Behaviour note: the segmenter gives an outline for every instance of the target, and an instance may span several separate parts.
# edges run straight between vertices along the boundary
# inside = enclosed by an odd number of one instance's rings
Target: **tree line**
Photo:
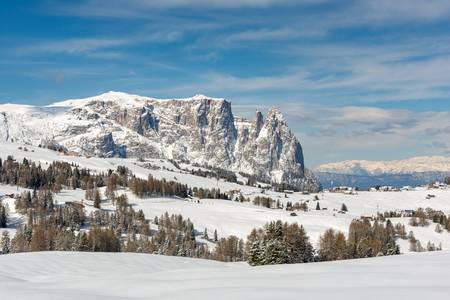
[[[11,239],[6,231],[3,233],[0,243],[2,253],[10,253],[30,251],[68,251],[139,252],[205,258],[226,261],[247,261],[252,265],[288,263],[300,263],[398,254],[399,250],[395,241],[396,237],[405,237],[404,228],[393,226],[389,220],[355,220],[350,224],[348,236],[329,228],[320,238],[318,248],[314,249],[303,227],[295,223],[270,222],[262,228],[253,230],[247,238],[246,242],[234,236],[218,239],[216,230],[213,242],[216,246],[210,250],[207,245],[197,239],[201,234],[196,231],[192,222],[179,215],[164,214],[150,222],[141,210],[136,211],[129,204],[125,194],[116,196],[119,187],[127,188],[138,197],[171,196],[187,197],[192,196],[214,198],[228,198],[218,189],[191,188],[176,182],[156,179],[150,176],[146,179],[137,178],[126,167],[120,166],[114,171],[94,174],[89,170],[64,162],[53,162],[46,169],[25,159],[20,163],[9,157],[4,161],[0,161],[0,182],[22,186],[33,190],[18,195],[15,202],[16,210],[25,216],[27,221],[17,227],[17,234]],[[92,200],[96,209],[87,216],[82,203],[54,204],[53,193],[64,188],[80,188],[85,190],[86,198]],[[105,196],[112,200],[116,207],[115,211],[101,210],[99,187],[105,187]],[[448,224],[448,217],[435,211],[426,210],[422,215],[444,224]],[[259,197],[254,204],[272,207],[276,204],[271,198]],[[0,220],[3,212],[7,221],[6,209],[0,208]],[[208,239],[204,232],[203,238]]]

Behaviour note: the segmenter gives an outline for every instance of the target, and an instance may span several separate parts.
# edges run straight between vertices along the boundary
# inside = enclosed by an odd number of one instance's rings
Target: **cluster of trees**
[[[348,238],[341,232],[329,229],[320,237],[318,250],[313,248],[303,227],[296,224],[287,224],[280,221],[268,223],[261,229],[254,229],[247,238],[244,256],[251,265],[279,264],[292,263],[303,263],[317,261],[326,261],[399,254],[399,248],[395,241],[397,234],[395,229],[391,222],[387,220],[386,225],[377,221],[373,222],[366,219],[355,220],[350,224]]]
[[[86,187],[87,181],[91,180],[95,182],[97,186],[103,186],[107,174],[91,175],[89,170],[85,169],[81,169],[77,166],[66,162],[53,162],[46,168],[42,168],[41,165],[37,165],[24,158],[22,162],[15,161],[12,156],[8,156],[6,160],[0,159],[0,183],[15,185],[33,190],[37,190],[43,188],[49,189],[53,192],[59,192],[63,186],[72,189],[80,188],[85,189]]]
[[[220,189],[212,188],[213,189],[195,188],[191,189],[186,185],[171,181],[166,181],[165,179],[159,180],[149,176],[147,180],[133,176],[128,182],[128,186],[134,194],[141,198],[151,197],[172,196],[177,196],[183,198],[190,196],[194,196],[199,198],[224,199],[228,200],[229,198],[226,193],[221,193]]]
[[[394,227],[389,219],[387,220],[385,225],[377,220],[372,223],[367,219],[363,219],[361,220],[355,220],[351,222],[347,241],[348,253],[348,258],[358,258],[371,257],[385,255],[392,255],[399,254],[399,248],[395,241],[396,235]]]
[[[270,182],[264,178],[263,177],[251,174],[250,174],[240,171],[239,174],[244,177],[247,178],[247,183],[245,183],[249,186],[254,186],[260,188],[261,188],[261,186],[258,182],[264,183],[266,184],[270,184]]]
[[[170,215],[166,213],[158,219],[154,219],[154,223],[158,225],[158,230],[151,242],[149,252],[154,253],[169,255],[204,258],[211,258],[211,254],[206,244],[196,242],[196,232],[193,224],[189,219],[185,219],[180,215]]]
[[[224,179],[226,181],[230,182],[237,183],[237,177],[235,173],[231,171],[219,168],[206,166],[207,170],[203,169],[193,169],[189,172],[193,175],[210,178]]]
[[[230,262],[242,261],[246,259],[245,250],[245,245],[243,239],[239,239],[238,237],[232,235],[226,238],[222,238],[216,241],[216,246],[215,250],[212,255],[213,259],[221,261]]]
[[[437,246],[429,241],[428,242],[426,246],[427,247],[423,247],[420,241],[416,239],[412,231],[408,234],[409,246],[409,251],[414,252],[434,251],[438,251],[442,250],[442,246],[440,242],[438,246]]]
[[[46,188],[42,188],[38,190],[33,190],[33,192],[28,191],[24,192],[16,199],[15,204],[16,210],[22,214],[26,214],[30,211],[31,212],[35,212],[44,213],[48,210],[51,211],[54,207],[53,199],[53,195],[51,191]]]
[[[193,224],[190,220],[186,220],[180,215],[169,216],[167,213],[154,221],[158,227],[158,231],[150,231],[150,222],[146,219],[142,210],[136,211],[129,205],[125,195],[116,196],[116,211],[112,212],[99,209],[86,216],[83,205],[78,203],[67,203],[59,206],[53,203],[52,194],[47,190],[38,190],[32,193],[26,191],[16,198],[16,209],[27,217],[27,222],[18,226],[16,234],[12,240],[7,233],[3,234],[0,244],[2,254],[32,251],[90,251],[113,252],[126,251],[209,258],[213,257],[206,245],[197,242]]]
[[[189,194],[187,185],[184,185],[176,182],[156,179],[151,176],[149,176],[147,180],[139,178],[133,176],[130,180],[129,186],[132,192],[136,195],[141,198],[149,197],[168,196],[177,196],[185,198]]]
[[[246,256],[247,260],[250,265],[283,264],[288,263],[302,263],[314,261],[314,250],[303,227],[295,223],[293,224],[283,223],[279,221],[267,223],[262,229],[254,229],[247,238],[246,247]]]
[[[242,259],[242,251],[231,251],[232,240],[218,240],[215,230],[215,241],[221,244],[217,253],[209,251],[206,245],[196,241],[196,234],[192,222],[183,219],[181,215],[168,216],[167,214],[153,221],[158,227],[158,231],[151,231],[149,222],[142,211],[135,211],[128,203],[126,195],[116,196],[117,187],[128,187],[135,194],[140,197],[165,196],[196,196],[202,198],[217,198],[228,199],[228,195],[221,193],[219,189],[191,189],[176,182],[168,182],[150,177],[146,180],[137,178],[125,167],[119,166],[115,172],[109,169],[107,173],[91,174],[89,170],[79,168],[75,165],[62,162],[55,162],[44,168],[25,159],[21,162],[15,161],[11,155],[4,161],[0,160],[0,182],[28,188],[33,192],[27,191],[18,196],[15,203],[17,211],[27,217],[27,222],[17,227],[17,233],[12,240],[6,232],[1,239],[2,253],[33,251],[123,251],[143,252],[219,259],[230,260]],[[63,188],[84,188],[86,198],[94,201],[94,206],[98,209],[86,217],[83,204],[79,203],[54,204],[52,192],[58,192]],[[117,208],[113,213],[101,209],[99,188],[105,187],[105,195],[115,203]],[[7,209],[0,205],[0,226],[7,227]]]
[[[419,208],[411,214],[411,218],[409,222],[410,226],[428,226],[431,222],[436,223],[436,232],[442,232],[443,229],[450,231],[450,215],[446,216],[444,212],[430,208],[422,209],[424,208]]]
[[[292,202],[288,201],[286,204],[286,211],[293,211],[297,210],[308,211],[308,204],[305,202],[295,202],[293,205]]]
[[[280,192],[280,193],[285,191],[286,190],[291,190],[295,192],[296,192],[300,191],[298,187],[294,185],[292,185],[285,183],[272,183],[272,185],[275,191]]]
[[[278,207],[282,204],[278,201],[278,205],[276,207],[277,202],[271,198],[270,197],[256,196],[253,200],[252,202],[254,205],[261,206],[268,208],[271,208]]]
[[[228,194],[224,193],[221,192],[220,189],[216,188],[208,189],[194,187],[190,193],[189,195],[191,195],[197,197],[201,199],[209,198],[210,199],[218,199],[229,200],[229,198]]]

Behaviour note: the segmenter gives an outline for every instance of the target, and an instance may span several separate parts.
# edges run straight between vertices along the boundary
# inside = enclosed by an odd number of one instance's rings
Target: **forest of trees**
[[[332,229],[327,230],[320,238],[317,249],[313,247],[303,226],[293,223],[271,222],[259,229],[254,229],[245,241],[234,236],[219,239],[216,229],[211,240],[206,232],[200,233],[196,231],[192,222],[180,215],[170,215],[166,213],[150,222],[145,216],[142,210],[135,210],[128,202],[126,194],[118,194],[118,189],[128,189],[140,198],[168,196],[228,199],[227,195],[218,189],[191,188],[176,182],[156,179],[150,176],[146,179],[137,178],[125,167],[120,166],[115,170],[109,170],[104,173],[93,173],[89,170],[64,162],[53,162],[45,168],[25,159],[21,162],[17,162],[10,156],[5,161],[0,160],[0,183],[15,185],[30,189],[16,196],[15,207],[17,212],[23,215],[26,221],[18,225],[15,237],[10,237],[7,231],[3,232],[0,241],[0,252],[4,254],[31,251],[70,251],[137,252],[213,259],[230,262],[246,260],[252,265],[277,264],[335,260],[399,254],[396,238],[408,238],[403,225],[394,225],[382,215],[374,221],[366,219],[355,220],[350,224],[348,236]],[[86,199],[92,201],[95,210],[87,215],[83,202],[74,202],[54,204],[54,193],[67,189],[84,189]],[[438,224],[436,231],[445,229],[450,230],[450,218],[441,212],[430,209],[419,209],[412,214],[418,225],[430,221]],[[267,197],[255,197],[253,204],[273,208],[283,208],[281,203]],[[104,194],[117,208],[112,211],[102,209],[100,189],[104,190]],[[8,211],[0,200],[0,227],[7,227]],[[308,209],[307,205],[295,204],[289,203],[285,210]],[[209,249],[206,243],[198,239],[199,236],[215,244],[214,249]],[[346,211],[347,207],[343,204],[341,210]],[[429,244],[427,248],[439,248]]]
[[[159,230],[150,231],[150,222],[146,219],[142,210],[135,211],[122,196],[117,197],[115,213],[98,209],[86,217],[83,205],[76,203],[57,205],[53,203],[52,194],[47,190],[39,190],[32,193],[24,191],[16,200],[16,210],[26,215],[27,219],[26,223],[19,225],[15,236],[10,240],[8,235],[1,236],[2,254],[32,251],[83,251],[106,252],[140,252],[182,256],[210,258],[212,256],[205,244],[197,243],[195,238],[196,234],[192,222],[186,220],[180,215],[168,215],[167,213],[154,221]]]

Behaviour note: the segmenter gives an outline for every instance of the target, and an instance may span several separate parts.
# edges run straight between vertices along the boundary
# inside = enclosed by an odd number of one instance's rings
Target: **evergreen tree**
[[[7,222],[8,216],[7,211],[5,206],[0,202],[0,228],[6,228],[7,226]]]
[[[265,251],[263,243],[260,241],[256,240],[249,244],[249,250],[247,256],[248,256],[247,260],[249,264],[253,266],[262,265],[264,264],[263,254]]]
[[[100,209],[101,203],[101,199],[99,191],[96,188],[95,191],[94,202],[93,206],[98,209]]]
[[[0,242],[0,248],[1,254],[6,254],[10,253],[11,245],[9,234],[9,232],[8,231],[4,231],[3,230],[2,235]]]
[[[319,202],[317,202],[316,205],[316,210],[321,210]]]

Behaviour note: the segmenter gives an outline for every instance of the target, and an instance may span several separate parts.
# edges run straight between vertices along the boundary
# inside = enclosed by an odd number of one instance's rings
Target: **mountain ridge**
[[[271,108],[265,117],[257,110],[253,121],[233,116],[231,103],[223,98],[213,98],[202,95],[196,95],[190,98],[172,99],[159,99],[111,91],[100,95],[81,99],[69,99],[41,107],[26,105],[15,105],[13,110],[11,104],[0,105],[0,141],[18,141],[32,145],[55,146],[84,155],[105,156],[166,158],[213,166],[254,175],[261,180],[290,185],[303,190],[318,190],[319,185],[314,177],[305,167],[302,146],[289,128],[280,111],[276,107]]]
[[[438,156],[419,156],[401,160],[385,161],[353,160],[348,160],[334,163],[324,164],[314,168],[314,172],[324,188],[331,188],[335,186],[353,186],[364,189],[379,185],[386,185],[398,187],[409,186],[415,186],[427,184],[433,181],[443,181],[446,177],[450,176],[450,157]]]
[[[358,160],[348,160],[332,163],[323,164],[314,168],[314,171],[321,172],[325,172],[352,175],[371,175],[394,174],[410,174],[420,172],[450,172],[450,157],[440,156],[418,156],[400,160],[382,161]]]

